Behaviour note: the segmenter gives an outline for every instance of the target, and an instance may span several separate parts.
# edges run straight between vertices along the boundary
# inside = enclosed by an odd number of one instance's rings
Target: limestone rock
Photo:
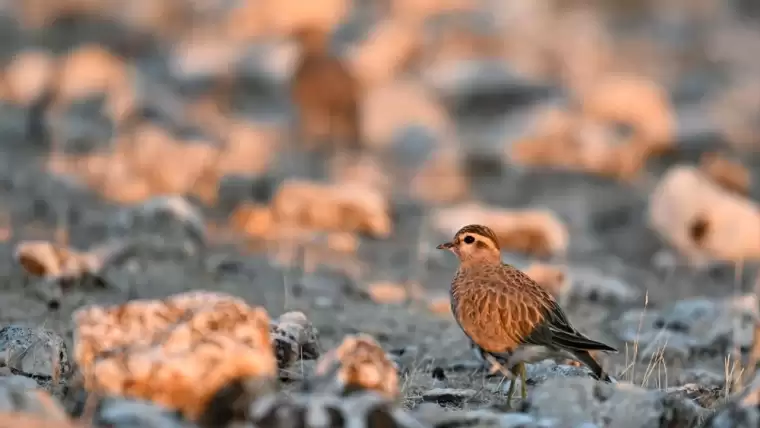
[[[75,357],[84,375],[85,386],[89,391],[147,399],[170,408],[180,410],[191,420],[203,412],[207,401],[223,386],[238,378],[275,379],[277,364],[270,343],[268,315],[263,308],[249,306],[241,299],[221,293],[200,291],[176,294],[164,300],[135,300],[119,306],[92,306],[81,309],[74,314],[75,332]]]

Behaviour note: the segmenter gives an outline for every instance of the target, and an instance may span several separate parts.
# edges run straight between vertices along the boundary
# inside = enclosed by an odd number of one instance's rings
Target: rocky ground
[[[149,403],[109,396],[87,410],[83,390],[68,377],[58,378],[75,359],[73,312],[89,304],[110,305],[137,299],[158,299],[192,290],[206,290],[238,296],[252,306],[263,306],[273,319],[288,311],[303,311],[318,333],[319,355],[339,345],[346,335],[365,333],[374,337],[397,366],[400,393],[391,404],[369,393],[342,397],[303,390],[316,371],[314,360],[299,360],[280,370],[282,394],[259,400],[257,410],[246,411],[240,426],[369,426],[628,427],[749,426],[758,425],[757,399],[744,389],[751,379],[748,365],[758,304],[752,292],[758,269],[752,262],[692,267],[646,223],[649,198],[658,179],[674,164],[697,162],[701,154],[726,145],[717,126],[711,125],[697,100],[721,90],[715,71],[698,69],[684,75],[670,89],[678,119],[673,152],[649,162],[638,181],[627,183],[582,173],[519,167],[502,162],[499,143],[521,129],[536,107],[548,105],[565,96],[554,82],[537,84],[527,79],[509,76],[482,95],[467,85],[451,85],[440,90],[458,134],[465,173],[471,181],[471,199],[495,206],[513,208],[550,208],[567,227],[570,239],[566,254],[542,259],[563,266],[569,280],[563,302],[573,324],[588,335],[618,348],[620,353],[598,356],[619,385],[598,384],[584,370],[557,356],[539,354],[528,369],[528,399],[508,411],[504,403],[509,380],[486,374],[448,311],[436,310],[430,303],[445,297],[456,266],[454,258],[433,248],[451,237],[431,226],[431,207],[408,198],[392,196],[393,232],[387,239],[362,238],[355,257],[312,270],[273,261],[273,256],[229,232],[226,219],[234,207],[245,201],[267,201],[283,178],[302,175],[320,161],[314,156],[299,159],[282,155],[265,175],[223,182],[216,205],[206,206],[191,196],[187,198],[202,219],[203,239],[199,240],[183,216],[151,216],[125,227],[126,205],[109,201],[81,184],[51,172],[46,161],[56,135],[66,152],[103,143],[113,131],[88,112],[71,112],[62,125],[30,125],[31,107],[8,101],[0,103],[0,214],[3,239],[0,251],[0,369],[0,412],[43,414],[55,420],[94,414],[95,426],[189,426],[193,423]],[[59,239],[62,230],[72,248],[86,249],[112,238],[143,239],[134,254],[97,272],[102,284],[78,283],[66,290],[55,309],[35,292],[36,282],[18,263],[14,252],[21,241]],[[33,31],[21,27],[8,11],[1,21],[2,55],[9,62],[17,51],[36,45],[57,53],[91,40],[117,51],[124,50],[125,30],[95,21],[65,21]],[[236,109],[249,116],[284,124],[290,111],[283,87],[253,80],[240,85]],[[148,75],[166,73],[166,53],[149,42],[129,59]],[[369,286],[380,282],[420,284],[412,299],[381,299]],[[409,144],[398,143],[392,165],[431,149],[410,139]],[[194,81],[163,75],[175,93],[192,93]],[[525,269],[538,258],[508,251],[504,260]],[[740,160],[757,177],[757,157],[744,152]],[[62,402],[62,411],[33,390],[39,386]],[[760,198],[760,188],[754,180],[749,185],[749,200]],[[197,423],[212,426],[223,423],[210,417]],[[347,23],[343,36],[358,38]],[[357,28],[363,23],[360,15],[350,22]],[[361,266],[360,274],[342,267]],[[238,405],[230,398],[220,408]]]

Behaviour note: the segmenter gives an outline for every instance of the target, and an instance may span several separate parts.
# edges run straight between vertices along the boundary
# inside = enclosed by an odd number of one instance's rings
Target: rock
[[[282,369],[286,368],[299,359],[308,360],[317,359],[320,355],[318,339],[318,332],[302,312],[292,311],[281,315],[276,322],[270,323],[270,334],[273,346],[278,363],[278,367]]]
[[[705,422],[703,428],[753,428],[760,425],[760,376],[756,375],[754,379],[744,391],[712,414]]]
[[[68,351],[63,338],[53,331],[17,325],[12,325],[0,328],[0,366],[6,366],[25,375],[40,377],[40,381],[47,380],[57,380],[71,372],[71,364]]]
[[[422,394],[423,401],[434,402],[442,406],[447,405],[454,405],[458,406],[471,399],[477,394],[477,390],[471,389],[439,388],[434,388]]]
[[[369,426],[421,428],[425,426],[401,408],[392,405],[387,399],[376,393],[369,391],[362,391],[344,397],[327,394],[278,394],[264,397],[252,403],[249,410],[250,418],[256,426],[263,426],[275,428],[290,428],[296,426],[307,428],[358,427]]]
[[[695,167],[684,165],[676,165],[666,172],[660,182],[650,195],[648,218],[651,227],[669,244],[694,266],[704,265],[711,261],[731,261],[736,262],[757,259],[760,255],[760,205],[750,199],[723,189]]]
[[[67,421],[68,417],[59,403],[43,390],[37,389],[36,383],[31,379],[21,376],[0,377],[0,413],[9,412],[14,412],[27,413],[47,420],[56,421]]]
[[[56,146],[63,154],[84,155],[100,150],[105,150],[114,133],[114,125],[105,113],[106,99],[103,95],[97,95],[75,100],[70,104],[65,106],[60,113],[49,115],[47,127],[55,130]]]
[[[248,306],[243,300],[223,293],[195,291],[171,296],[163,300],[134,300],[122,305],[112,306],[91,306],[80,309],[73,316],[75,327],[74,343],[76,360],[84,376],[85,386],[91,392],[132,397],[150,400],[169,408],[180,410],[190,420],[197,418],[205,409],[207,403],[221,387],[237,379],[246,378],[259,379],[265,388],[276,376],[277,363],[270,342],[268,315],[263,308]]]
[[[584,267],[570,267],[569,272],[571,283],[568,293],[572,296],[592,301],[622,303],[630,303],[636,301],[640,296],[639,291],[626,282],[619,278],[607,275],[597,269]]]
[[[120,233],[132,236],[138,231],[151,235],[170,236],[178,235],[184,238],[189,238],[198,249],[205,247],[206,237],[206,229],[204,217],[201,212],[184,198],[177,196],[159,196],[148,200],[141,204],[136,205],[120,212],[113,226]]]
[[[690,400],[658,390],[648,390],[629,384],[607,384],[590,379],[568,378],[558,378],[549,380],[532,391],[523,407],[523,411],[537,418],[546,418],[562,421],[562,426],[577,426],[586,423],[624,428],[659,426],[697,426],[709,412],[695,404]]]
[[[613,328],[620,339],[632,343],[638,343],[639,358],[648,359],[659,353],[663,353],[667,358],[688,358],[695,352],[722,353],[735,346],[746,348],[752,345],[752,331],[756,314],[756,298],[750,295],[716,300],[700,298],[683,300],[660,310],[632,310],[623,314],[620,319],[613,323]],[[739,326],[735,325],[735,320],[739,320]]]
[[[676,385],[696,384],[708,387],[724,387],[726,383],[725,375],[716,373],[711,371],[699,368],[683,369],[676,377]]]
[[[159,406],[151,402],[125,399],[121,398],[106,398],[100,402],[94,418],[94,422],[96,426],[106,426],[114,428],[187,428],[195,425],[187,423],[179,419],[177,413],[173,411]]]
[[[322,391],[341,393],[357,389],[364,390],[373,390],[389,398],[396,398],[399,393],[399,385],[397,367],[373,337],[365,334],[347,336],[337,348],[331,350],[322,357],[317,364],[316,375],[323,384]]]
[[[723,386],[706,386],[693,383],[680,386],[667,388],[665,391],[670,397],[682,397],[693,401],[705,408],[712,408],[724,401],[726,394]]]
[[[490,98],[492,99],[504,99],[503,111],[514,106],[510,101],[531,98],[537,98],[547,92],[545,87],[535,85],[519,76],[502,61],[486,59],[487,60],[469,60],[443,61],[425,69],[422,77],[438,93],[446,99],[465,104],[463,101],[467,101],[466,105],[475,105],[474,100],[469,100],[468,97],[483,96],[487,94],[503,94],[501,98]],[[457,104],[458,108],[464,107]]]
[[[538,422],[533,416],[523,413],[505,413],[482,409],[476,410],[472,410],[442,411],[438,405],[422,403],[413,415],[422,422],[432,427],[441,428],[462,428],[476,426],[480,427],[507,428],[528,428],[539,427]]]

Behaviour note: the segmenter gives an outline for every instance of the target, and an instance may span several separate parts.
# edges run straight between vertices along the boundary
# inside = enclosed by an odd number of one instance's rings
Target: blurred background
[[[755,281],[754,261],[760,256],[760,190],[756,183],[760,137],[760,3],[749,0],[661,0],[657,1],[493,0],[5,0],[0,5],[0,200],[1,250],[10,261],[16,244],[33,238],[84,250],[116,236],[135,236],[135,223],[119,223],[122,213],[150,209],[149,201],[180,195],[202,216],[198,220],[169,198],[162,202],[173,217],[200,230],[207,240],[199,263],[149,256],[139,268],[116,268],[108,281],[131,286],[128,297],[156,297],[187,288],[229,289],[263,303],[274,314],[293,304],[308,311],[328,339],[356,326],[350,315],[335,315],[337,294],[363,293],[379,304],[424,300],[434,312],[447,312],[446,292],[456,264],[433,249],[466,223],[485,223],[497,230],[506,258],[562,292],[566,272],[578,279],[573,292],[586,303],[611,300],[607,308],[654,306],[696,296],[724,296],[751,291]],[[64,316],[84,301],[123,301],[125,295],[100,290],[62,302],[60,315],[51,315],[25,292],[18,266],[8,261],[0,266],[10,281],[0,286],[8,303],[0,308],[0,319],[10,322]],[[412,318],[405,327],[363,328],[396,345],[424,331],[443,329]],[[573,315],[599,327],[593,304]],[[294,302],[282,286],[313,292],[312,297]],[[362,322],[386,322],[389,315],[368,316],[353,303]],[[147,234],[168,237],[165,228]]]

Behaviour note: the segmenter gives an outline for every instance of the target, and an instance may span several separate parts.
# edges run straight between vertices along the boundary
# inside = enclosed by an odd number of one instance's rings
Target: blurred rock
[[[412,58],[420,47],[421,41],[419,31],[404,20],[392,19],[385,19],[372,27],[368,36],[349,53],[351,65],[357,76],[361,80],[364,87],[370,87],[383,84],[395,78],[404,68]]]
[[[373,390],[390,399],[397,397],[399,393],[399,384],[397,368],[382,348],[371,336],[363,334],[352,336],[347,336],[338,347],[327,352],[318,362],[315,375],[320,378],[319,382],[323,385],[320,390],[340,394],[357,390]]]
[[[456,206],[438,209],[433,215],[432,226],[447,235],[452,235],[463,226],[469,224],[481,224],[488,225],[497,235],[502,251],[512,251],[525,253],[541,257],[545,257],[551,255],[564,254],[568,245],[569,236],[566,227],[560,219],[552,212],[544,210],[511,210],[487,206],[475,203],[466,203]]]
[[[268,316],[263,308],[249,306],[241,299],[221,293],[197,291],[171,296],[164,300],[134,300],[119,306],[91,306],[80,309],[73,315],[75,327],[75,353],[77,362],[83,373],[86,387],[89,391],[104,394],[122,395],[151,400],[158,404],[180,411],[191,420],[200,416],[205,410],[207,402],[223,386],[238,379],[257,378],[265,389],[276,376],[277,363],[271,347]]]
[[[667,242],[674,247],[692,264],[698,266],[703,265],[712,260],[732,261],[737,262],[760,257],[760,208],[752,201],[735,194],[727,192],[694,167],[683,165],[679,165],[671,168],[663,177],[650,197],[648,219],[652,228]]]
[[[435,388],[425,392],[422,395],[422,400],[428,402],[433,402],[442,406],[449,405],[459,406],[469,401],[476,395],[477,391],[472,389]]]
[[[270,333],[273,347],[278,363],[278,367],[282,369],[286,368],[298,360],[310,360],[317,359],[320,355],[318,332],[302,312],[288,312],[283,314],[275,321],[271,322]]]
[[[634,309],[624,313],[619,320],[613,323],[613,328],[620,339],[630,343],[638,343],[638,357],[646,361],[661,353],[666,359],[677,358],[685,361],[694,354],[701,352],[722,355],[735,347],[748,348],[752,345],[754,324],[753,320],[757,317],[756,298],[750,295],[719,300],[703,298],[682,300],[669,307],[658,310],[644,310]]]
[[[13,412],[25,413],[31,415],[50,421],[67,421],[68,417],[58,402],[47,393],[37,388],[37,384],[32,380],[22,376],[9,376],[7,377],[0,377],[0,413]]]
[[[392,405],[385,397],[373,392],[358,392],[347,396],[339,396],[319,393],[313,394],[294,393],[273,395],[257,400],[250,405],[249,418],[256,426],[264,426],[276,428],[288,428],[296,426],[307,428],[335,428],[347,426],[368,427],[373,426],[395,428],[421,428],[425,426],[419,422],[404,410]]]
[[[701,368],[693,368],[691,369],[683,369],[678,375],[676,379],[676,385],[696,384],[706,387],[724,387],[726,383],[725,375],[721,373],[721,374]]]
[[[333,185],[293,179],[282,182],[271,203],[271,209],[277,221],[283,225],[298,226],[303,228],[330,231],[360,232],[376,238],[388,238],[392,232],[393,225],[390,216],[390,203],[385,196],[368,186],[350,183],[342,183]]]
[[[674,110],[667,92],[654,81],[635,75],[614,74],[604,77],[595,83],[583,96],[581,100],[583,116],[599,121],[626,125],[632,128],[635,141],[647,148],[648,154],[658,154],[672,145],[676,127]]]
[[[127,241],[116,241],[104,243],[84,251],[59,245],[45,241],[20,241],[14,251],[14,261],[22,266],[27,274],[38,279],[31,287],[34,294],[45,302],[49,309],[58,309],[62,302],[65,292],[76,285],[105,286],[104,273],[106,269],[135,255],[134,243]]]
[[[598,269],[589,267],[579,267],[571,266],[568,270],[568,274],[570,278],[570,285],[568,293],[572,296],[591,301],[597,302],[632,303],[638,300],[641,296],[639,290],[621,278],[611,275],[606,274]]]
[[[108,149],[115,133],[115,128],[110,118],[104,114],[105,99],[101,93],[76,99],[46,117],[50,135],[55,150],[60,150],[61,154],[76,155],[84,155],[94,152]]]
[[[523,407],[523,411],[538,418],[544,418],[562,421],[562,426],[579,426],[584,423],[591,423],[601,426],[631,427],[668,426],[696,426],[710,413],[689,400],[657,390],[648,390],[629,384],[606,384],[589,379],[567,378],[558,378],[550,380],[533,390]]]
[[[387,148],[393,144],[394,136],[403,129],[410,126],[422,126],[429,130],[433,135],[438,144],[447,144],[453,135],[455,137],[454,125],[445,109],[440,105],[435,96],[423,87],[408,79],[403,79],[370,88],[363,101],[361,122],[362,126],[363,140],[368,147],[380,149]]]
[[[55,59],[49,51],[38,49],[27,49],[15,53],[11,61],[5,68],[4,78],[10,92],[11,99],[19,105],[28,107],[41,98],[52,83]]]
[[[17,325],[12,325],[0,328],[0,366],[5,366],[29,376],[39,376],[47,380],[59,381],[71,371],[71,363],[68,350],[62,337],[53,331],[40,328],[35,328]]]
[[[117,428],[190,428],[196,425],[181,420],[175,411],[161,407],[157,404],[145,401],[133,400],[122,398],[106,398],[99,403],[94,416],[94,423],[98,426],[105,426]]]
[[[537,420],[533,416],[523,413],[507,413],[488,410],[466,410],[444,411],[436,404],[430,404],[422,403],[415,411],[413,415],[422,422],[432,427],[439,428],[449,427],[452,428],[463,428],[473,426],[492,428],[552,427],[554,425],[548,422],[539,425]]]
[[[692,383],[684,385],[666,388],[665,391],[670,397],[679,397],[691,400],[704,408],[711,409],[724,402],[726,396],[726,392],[723,386],[708,386]]]
[[[417,200],[427,204],[444,205],[462,201],[469,196],[471,183],[464,168],[464,162],[458,150],[454,149],[444,149],[436,152],[419,169],[412,179],[410,193]]]
[[[112,224],[116,232],[133,236],[137,234],[154,235],[170,238],[178,236],[190,240],[197,250],[206,246],[206,229],[205,222],[202,212],[185,199],[178,196],[159,196],[123,210],[119,214]]]
[[[705,153],[700,159],[700,168],[703,173],[717,184],[727,190],[745,196],[749,193],[750,187],[752,180],[752,176],[749,170],[739,162],[725,157],[718,153]]]
[[[533,263],[523,272],[537,283],[546,289],[556,298],[561,301],[564,301],[570,287],[570,283],[563,267],[550,265],[541,263]]]
[[[756,375],[754,379],[744,391],[719,408],[711,415],[710,415],[702,426],[706,428],[745,428],[756,427],[760,422],[760,379]]]
[[[511,111],[516,108],[530,103],[548,94],[547,88],[536,84],[517,74],[499,59],[466,59],[457,61],[453,60],[443,61],[426,68],[423,73],[423,80],[445,99],[453,103],[456,107],[456,112],[468,117],[468,110],[478,111],[482,114],[492,114],[496,111],[501,112]]]

